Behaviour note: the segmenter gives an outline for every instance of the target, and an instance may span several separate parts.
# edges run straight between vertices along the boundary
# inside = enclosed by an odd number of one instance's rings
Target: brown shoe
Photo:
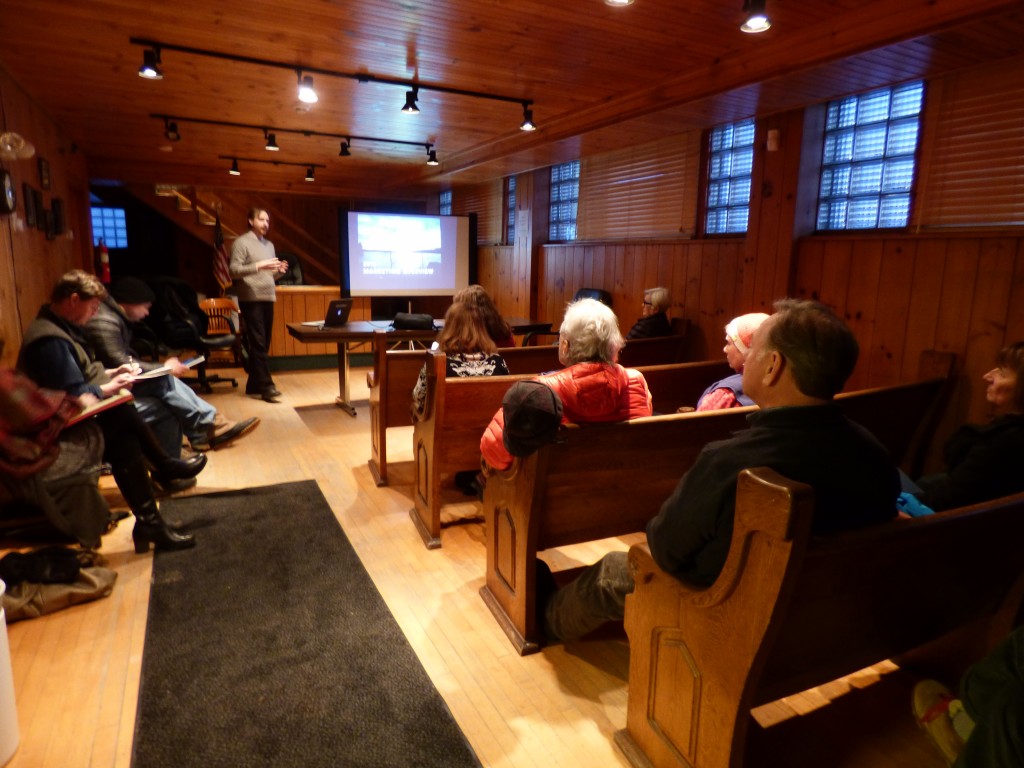
[[[220,426],[215,425],[210,429],[209,444],[210,448],[216,448],[227,444],[253,430],[261,422],[257,416],[237,422],[226,422]]]

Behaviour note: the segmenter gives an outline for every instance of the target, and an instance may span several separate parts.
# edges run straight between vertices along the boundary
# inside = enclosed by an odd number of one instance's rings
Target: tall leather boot
[[[136,517],[136,521],[132,534],[135,552],[139,554],[148,552],[150,542],[158,550],[170,551],[190,548],[195,546],[195,537],[190,534],[181,534],[171,529],[160,514],[154,500],[141,509],[133,510]]]

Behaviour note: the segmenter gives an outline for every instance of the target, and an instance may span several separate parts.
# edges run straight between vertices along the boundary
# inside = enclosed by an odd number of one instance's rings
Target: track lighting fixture
[[[177,123],[170,120],[165,120],[165,130],[164,135],[167,140],[175,142],[180,141],[181,137],[180,132],[179,134]]]
[[[532,131],[536,130],[536,126],[533,121],[533,111],[529,108],[528,103],[524,102],[523,105],[523,120],[520,126],[520,130],[525,131]]]
[[[160,63],[160,52],[173,51],[195,56],[201,56],[271,68],[286,69],[297,73],[300,90],[300,100],[306,103],[315,103],[318,99],[314,90],[312,76],[303,72],[330,77],[351,79],[363,83],[375,83],[408,88],[403,112],[418,113],[417,103],[419,90],[430,91],[468,97],[501,101],[521,104],[528,109],[533,102],[520,96],[509,96],[436,84],[417,82],[402,79],[377,76],[367,72],[343,72],[314,67],[304,67],[297,69],[294,62],[289,63],[230,53],[132,37],[128,43],[149,48],[149,54],[144,53],[144,57],[154,56],[156,65]]]
[[[300,134],[306,137],[325,137],[341,139],[339,157],[349,157],[353,140],[394,144],[416,147],[424,147],[423,142],[392,139],[388,138],[324,132],[305,129],[256,125],[228,121],[154,113],[150,117],[164,121],[165,128],[169,126],[177,133],[177,123],[189,123],[255,130],[262,132],[268,150],[277,150],[276,133]],[[426,146],[428,153],[434,145],[427,142]],[[278,162],[264,159],[262,162]],[[229,155],[224,159],[233,159]]]
[[[771,27],[771,23],[766,14],[766,0],[744,0],[743,9],[746,19],[739,29],[746,33],[758,33],[766,31]]]
[[[435,166],[440,165],[436,155],[436,151],[432,149],[430,144],[426,145],[428,158],[426,162],[427,166]]]
[[[614,7],[624,7],[633,4],[634,0],[605,0],[605,4]]]
[[[413,87],[413,90],[407,92],[406,95],[405,103],[401,110],[403,113],[410,114],[418,114],[420,110],[417,105],[418,93],[418,88]]]
[[[298,76],[298,99],[304,103],[311,104],[318,102],[318,96],[314,88],[312,76],[307,75],[303,76],[301,70],[297,72]]]
[[[160,51],[159,47],[153,47],[143,51],[143,62],[138,71],[139,76],[147,79],[158,80],[162,79],[163,75],[160,66]]]
[[[241,175],[238,166],[239,160],[246,163],[254,163],[271,164],[276,166],[281,165],[286,165],[304,167],[306,170],[304,178],[307,181],[315,181],[315,168],[327,168],[323,164],[304,162],[294,162],[246,157],[244,158],[239,158],[231,156],[221,155],[218,158],[232,161],[232,165],[229,173],[233,175]]]

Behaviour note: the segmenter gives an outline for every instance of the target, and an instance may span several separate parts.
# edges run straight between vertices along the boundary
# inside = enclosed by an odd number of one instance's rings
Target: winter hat
[[[725,332],[728,339],[732,341],[734,345],[741,354],[746,355],[749,350],[754,332],[769,315],[762,313],[749,313],[735,318],[726,325]]]
[[[506,450],[514,456],[526,457],[543,445],[552,441],[561,422],[562,412],[562,404],[558,396],[551,388],[536,380],[525,380],[517,382],[510,387],[503,398],[504,425],[503,440]]]
[[[114,300],[121,304],[151,304],[155,302],[155,295],[152,289],[140,279],[132,277],[124,277],[117,280],[111,287],[109,291]]]

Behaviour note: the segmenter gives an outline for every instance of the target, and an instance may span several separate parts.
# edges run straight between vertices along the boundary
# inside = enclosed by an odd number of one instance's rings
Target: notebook
[[[337,300],[332,300],[329,305],[324,320],[303,322],[302,325],[306,326],[317,327],[321,329],[333,328],[344,326],[348,321],[352,305],[352,299],[341,299]]]

